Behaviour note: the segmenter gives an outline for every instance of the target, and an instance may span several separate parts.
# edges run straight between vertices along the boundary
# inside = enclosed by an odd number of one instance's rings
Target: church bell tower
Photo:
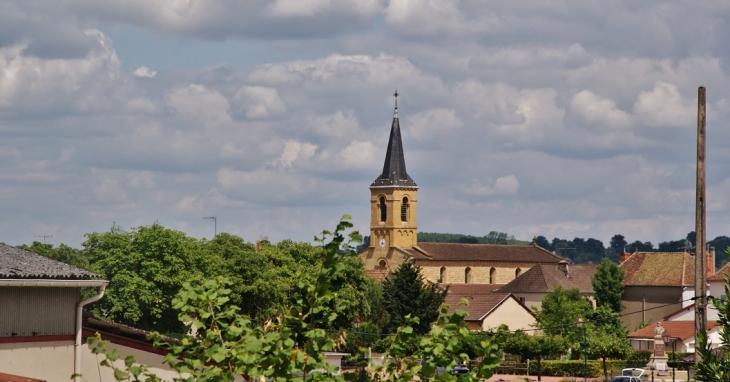
[[[395,97],[395,107],[388,145],[382,172],[370,186],[371,196],[371,212],[370,245],[369,251],[373,258],[390,258],[394,247],[408,249],[417,245],[417,185],[406,172],[406,167],[399,123],[397,99],[398,94],[396,90]]]

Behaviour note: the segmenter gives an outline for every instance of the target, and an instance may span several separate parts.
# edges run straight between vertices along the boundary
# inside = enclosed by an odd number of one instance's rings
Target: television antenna
[[[52,238],[54,236],[50,235],[36,235],[33,237],[39,237],[43,238],[44,245],[46,243],[46,239],[48,238]]]

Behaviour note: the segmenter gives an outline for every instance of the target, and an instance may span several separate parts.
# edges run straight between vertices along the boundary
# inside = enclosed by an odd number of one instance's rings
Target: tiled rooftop
[[[468,315],[466,318],[467,321],[478,321],[500,305],[508,298],[514,298],[509,294],[505,293],[501,294],[494,294],[466,295],[449,293],[445,299],[445,303],[449,305],[449,312],[452,313],[457,309],[466,311]],[[467,306],[458,304],[461,302],[462,298],[467,300],[469,303]]]
[[[35,253],[19,249],[15,247],[0,243],[0,278],[9,279],[49,279],[80,280],[101,278],[100,276],[94,273],[54,260],[42,256]]]
[[[484,294],[492,294],[496,290],[505,285],[506,284],[439,284],[440,289],[445,289],[448,285],[449,289],[449,294],[471,295]]]
[[[661,323],[665,330],[665,334],[669,334],[673,338],[677,338],[683,340],[693,337],[695,332],[694,325],[694,321],[669,321],[663,320]],[[656,322],[649,325],[634,332],[629,334],[628,338],[650,339],[654,338],[655,334],[654,330],[656,326]],[[706,329],[709,330],[717,326],[717,321],[707,321]]]
[[[728,263],[719,270],[713,275],[707,278],[708,281],[719,281],[724,282],[725,275],[730,276],[730,263]]]
[[[450,261],[492,261],[515,262],[546,263],[558,263],[562,258],[536,245],[509,245],[487,244],[440,243],[427,242],[420,243],[412,249],[404,249],[404,251],[417,260]]]
[[[694,258],[686,252],[635,252],[619,266],[625,271],[624,285],[631,286],[694,286]]]
[[[592,294],[593,290],[591,283],[591,279],[596,271],[596,266],[584,264],[578,265],[567,265],[567,274],[559,268],[557,264],[537,264],[515,279],[498,290],[499,293],[545,293],[552,292],[558,286],[567,289],[577,288],[581,293]]]

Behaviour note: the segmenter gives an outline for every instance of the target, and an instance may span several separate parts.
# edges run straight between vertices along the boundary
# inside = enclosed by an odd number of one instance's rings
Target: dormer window
[[[406,222],[408,221],[409,207],[409,202],[407,197],[404,197],[402,201],[401,208],[401,220],[402,222]]]
[[[381,223],[386,221],[387,213],[387,209],[386,204],[385,197],[380,197],[379,201],[380,201],[379,205],[380,215],[380,219]]]

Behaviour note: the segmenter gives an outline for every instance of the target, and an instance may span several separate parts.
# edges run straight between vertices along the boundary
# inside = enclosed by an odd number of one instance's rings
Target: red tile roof
[[[498,290],[499,293],[545,293],[552,292],[558,286],[567,289],[577,288],[582,293],[590,294],[594,293],[591,283],[591,279],[596,271],[596,266],[587,264],[573,265],[567,265],[567,275],[554,264],[537,264],[515,279]]]
[[[713,275],[707,278],[708,281],[720,281],[724,282],[725,276],[726,276],[730,277],[730,263],[728,263],[719,270]]]
[[[26,377],[3,373],[0,372],[0,382],[46,382],[42,380]]]
[[[558,263],[562,258],[536,245],[508,245],[484,244],[441,243],[425,242],[427,243],[420,243],[415,247],[411,249],[402,249],[409,255],[417,260],[448,261],[492,261],[542,263]]]
[[[457,309],[466,311],[468,314],[465,321],[481,321],[493,311],[499,307],[505,301],[511,298],[516,300],[512,294],[505,293],[503,294],[487,294],[473,295],[453,294],[449,293],[446,297],[444,302],[449,305],[449,312],[452,313]],[[459,305],[462,299],[466,299],[469,305]],[[530,311],[525,306],[525,310]]]
[[[505,285],[506,284],[439,284],[440,289],[445,289],[447,285],[449,288],[449,294],[471,295],[484,294],[492,294],[496,290]]]
[[[694,321],[670,321],[662,320],[661,323],[665,330],[672,338],[677,338],[683,340],[683,341],[694,336],[695,332],[694,325]],[[630,334],[626,337],[631,338],[649,339],[654,338],[655,335],[654,330],[657,324],[653,323]],[[717,321],[707,321],[706,329],[709,330],[717,326]]]
[[[624,285],[639,286],[694,286],[694,257],[685,252],[634,252],[627,260],[619,265],[625,272]]]

